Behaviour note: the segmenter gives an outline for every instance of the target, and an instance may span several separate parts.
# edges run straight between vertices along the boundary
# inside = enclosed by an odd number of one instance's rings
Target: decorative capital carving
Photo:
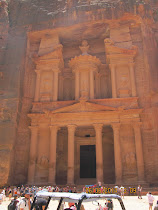
[[[94,127],[96,132],[99,131],[101,132],[103,127],[103,124],[99,123],[97,123],[93,124]]]
[[[41,74],[41,70],[35,70],[36,74],[39,75]]]
[[[68,128],[68,132],[75,132],[75,130],[77,126],[73,124],[71,124],[67,125]]]
[[[119,131],[120,127],[121,124],[119,123],[112,123],[111,125],[113,129],[114,133],[116,131]]]
[[[60,128],[58,125],[52,125],[48,127],[50,127],[50,130],[51,132],[56,131],[56,132],[61,129]]]
[[[38,132],[39,126],[29,126],[30,129],[32,133],[34,132]]]
[[[116,66],[116,64],[109,64],[109,66],[111,70],[115,70]]]
[[[143,122],[132,122],[132,125],[136,133],[137,130],[140,130],[142,123]]]

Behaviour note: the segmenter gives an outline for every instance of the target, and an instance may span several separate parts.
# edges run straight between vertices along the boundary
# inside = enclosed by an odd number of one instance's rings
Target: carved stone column
[[[57,137],[57,133],[59,129],[59,127],[55,125],[54,126],[50,126],[50,141],[49,156],[49,173],[48,180],[49,184],[55,185],[56,183],[56,147]]]
[[[53,101],[57,101],[58,99],[58,72],[59,74],[58,70],[55,70],[54,73],[54,88],[53,97]]]
[[[96,134],[96,172],[97,182],[102,182],[103,184],[103,158],[102,143],[102,130],[103,124],[94,124],[94,126]]]
[[[143,150],[141,135],[141,130],[140,125],[141,127],[141,122],[134,122],[133,125],[135,135],[135,139],[136,153],[137,163],[138,177],[138,181],[144,181],[144,165]]]
[[[36,76],[36,81],[35,94],[34,101],[37,101],[35,102],[39,101],[40,85],[41,75],[41,74],[40,70],[35,70],[37,77]]]
[[[116,74],[115,69],[116,65],[114,64],[110,64],[109,67],[110,65],[111,72],[111,76],[112,90],[112,96],[113,98],[117,98],[117,94],[116,83]]]
[[[121,184],[122,182],[122,163],[121,152],[120,137],[120,124],[118,123],[114,123],[112,124],[114,139],[114,148],[115,164],[115,170],[116,184]]]
[[[28,183],[30,184],[34,184],[35,173],[36,165],[36,161],[37,149],[38,133],[38,126],[30,126],[31,132],[30,150],[29,166],[28,171]]]
[[[91,69],[90,74],[90,99],[94,99],[94,73]]]
[[[130,63],[129,65],[130,69],[130,75],[131,81],[132,95],[134,98],[137,94],[136,93],[136,89],[135,78],[134,67],[134,63]]]
[[[68,162],[67,177],[67,184],[74,184],[74,138],[76,125],[68,125]]]
[[[75,100],[79,100],[79,80],[80,80],[79,76],[79,72],[78,69],[75,73]]]

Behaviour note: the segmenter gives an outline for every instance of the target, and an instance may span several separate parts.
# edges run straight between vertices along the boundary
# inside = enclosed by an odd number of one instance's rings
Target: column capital
[[[142,122],[132,122],[132,125],[135,131],[136,130],[139,128],[141,128],[142,124]]]
[[[35,71],[38,76],[41,72],[41,70],[35,70]]]
[[[111,70],[116,68],[116,64],[109,64],[109,66]]]
[[[58,69],[53,69],[51,70],[55,73],[56,71],[56,73],[60,73],[61,71],[57,68]]]
[[[121,125],[120,123],[111,123],[111,125],[114,131],[117,130],[119,130]]]
[[[39,126],[29,126],[29,129],[32,131],[38,131]]]
[[[58,130],[56,131],[60,130],[60,127],[58,125],[51,125],[49,126],[50,130]]]
[[[93,125],[96,131],[101,130],[102,130],[104,124],[98,123],[97,123],[93,124]]]
[[[68,124],[70,125],[67,125],[68,130],[71,131],[75,131],[75,130],[77,126],[78,125],[72,124]]]

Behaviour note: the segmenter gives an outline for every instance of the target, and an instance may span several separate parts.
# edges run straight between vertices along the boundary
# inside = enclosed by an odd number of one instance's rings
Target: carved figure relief
[[[80,45],[79,47],[82,53],[82,55],[88,55],[89,46],[87,41],[85,40],[83,40],[82,43],[81,47]]]
[[[50,84],[50,80],[48,79],[44,79],[42,87],[42,92],[48,93],[51,89]]]
[[[124,157],[124,163],[126,167],[126,168],[130,169],[130,170],[134,168],[136,163],[136,156],[134,152],[129,152],[131,153],[127,153]]]
[[[118,75],[119,75],[118,82],[118,88],[120,97],[129,97],[130,91],[131,87],[130,89],[130,79],[128,69],[128,67],[122,67],[122,68],[121,70],[121,66],[118,70],[119,70]]]
[[[48,74],[47,74],[43,76],[41,83],[41,101],[49,101],[50,100],[51,92],[52,92],[51,89],[52,88],[51,81]]]
[[[127,74],[123,74],[120,79],[120,88],[128,88],[129,80],[129,78]]]
[[[39,156],[37,163],[38,167],[44,169],[44,168],[48,168],[49,166],[49,161],[47,157],[45,156],[41,156],[40,158]]]

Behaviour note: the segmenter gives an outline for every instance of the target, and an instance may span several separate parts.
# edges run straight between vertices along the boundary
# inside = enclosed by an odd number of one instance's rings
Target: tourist
[[[11,200],[12,194],[12,190],[9,186],[8,192],[9,200]]]
[[[151,192],[148,192],[147,194],[149,205],[149,210],[152,210],[153,203],[154,199],[153,194],[152,196]]]
[[[139,184],[138,189],[138,199],[142,199],[141,192],[142,192],[142,188]]]
[[[19,209],[22,210],[30,210],[31,206],[30,192],[29,194],[26,190],[25,192],[25,198],[22,199],[19,203]]]
[[[101,188],[101,183],[102,182],[98,181],[98,187]]]
[[[108,207],[108,210],[113,210],[113,203],[111,199],[108,199],[106,206]]]
[[[2,192],[1,194],[0,192],[0,204],[2,204],[3,196]]]
[[[36,202],[34,203],[33,208],[36,210],[44,210],[47,203],[47,201],[45,199],[41,198],[37,198]]]
[[[1,193],[3,196],[2,200],[5,201],[6,199],[6,189],[4,188]]]
[[[157,202],[154,208],[154,210],[158,210],[158,199]]]
[[[120,189],[121,197],[122,198],[124,199],[124,187],[121,185]]]
[[[18,205],[19,201],[17,195],[15,195],[13,200],[11,200],[10,204],[8,206],[8,210],[14,210],[12,209],[17,210],[18,210]]]

